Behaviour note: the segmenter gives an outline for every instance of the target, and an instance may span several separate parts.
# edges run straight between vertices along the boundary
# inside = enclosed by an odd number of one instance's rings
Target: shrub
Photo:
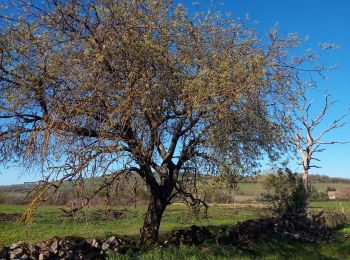
[[[234,201],[234,197],[228,191],[216,190],[214,194],[213,195],[213,199],[215,203],[233,203]]]
[[[348,220],[345,214],[341,212],[329,211],[327,212],[323,212],[323,215],[325,219],[326,225],[333,228],[338,228],[342,227],[346,224]]]
[[[7,198],[6,193],[1,192],[0,195],[0,204],[5,204]]]
[[[269,192],[267,193],[262,193],[262,200],[267,204],[270,209],[278,215],[282,217],[286,215],[293,215],[298,216],[305,215],[305,209],[307,206],[307,200],[303,191],[302,180],[300,176],[296,173],[292,173],[289,169],[284,170],[286,171],[279,170],[277,174],[273,174],[267,177],[264,186]],[[310,187],[308,191],[311,191]]]
[[[28,203],[28,199],[26,196],[26,194],[18,192],[10,192],[12,193],[1,192],[0,195],[0,204],[19,205],[25,204]]]
[[[234,194],[228,189],[221,189],[223,190],[216,189],[209,187],[207,187],[203,189],[203,199],[208,203],[232,203],[235,201],[234,196]]]
[[[336,191],[336,188],[332,187],[327,187],[326,192],[331,191]]]

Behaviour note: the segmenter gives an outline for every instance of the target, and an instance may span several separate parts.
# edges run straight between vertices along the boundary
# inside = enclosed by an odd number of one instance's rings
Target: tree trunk
[[[303,190],[306,198],[308,195],[308,171],[306,170],[305,169],[302,176],[303,188]]]
[[[305,216],[309,216],[309,210],[307,202],[308,196],[308,170],[304,170],[302,177],[303,192],[304,198],[303,213]]]
[[[159,189],[151,189],[151,196],[148,207],[146,215],[144,220],[144,224],[140,231],[141,241],[144,245],[150,245],[158,242],[159,230],[162,216],[169,201],[170,196],[173,190],[169,188],[159,187]]]

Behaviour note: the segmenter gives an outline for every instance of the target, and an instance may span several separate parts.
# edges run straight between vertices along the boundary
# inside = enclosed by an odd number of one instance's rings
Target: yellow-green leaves
[[[177,141],[184,146],[197,136],[193,151],[200,150],[215,157],[214,150],[223,152],[228,159],[232,153],[235,161],[242,157],[256,157],[261,149],[268,151],[272,146],[277,149],[282,148],[284,130],[291,124],[283,114],[295,105],[293,84],[298,84],[297,69],[304,62],[305,58],[294,58],[291,64],[288,51],[301,43],[296,33],[280,39],[277,30],[272,30],[268,35],[270,42],[266,44],[249,25],[225,17],[221,13],[212,11],[189,15],[184,5],[176,5],[171,1],[147,0],[94,1],[90,0],[83,1],[67,0],[58,4],[52,3],[36,8],[30,4],[16,7],[18,16],[5,28],[1,28],[1,35],[6,35],[6,39],[0,39],[0,49],[3,53],[0,74],[0,91],[7,97],[2,101],[11,108],[6,113],[15,116],[25,112],[40,121],[41,130],[54,135],[60,145],[72,144],[92,137],[103,146],[106,142],[114,145],[130,156],[132,162],[141,153],[157,157],[160,143],[169,144],[175,134],[179,134]],[[130,145],[139,152],[131,156]],[[66,154],[70,155],[74,152],[67,148]]]

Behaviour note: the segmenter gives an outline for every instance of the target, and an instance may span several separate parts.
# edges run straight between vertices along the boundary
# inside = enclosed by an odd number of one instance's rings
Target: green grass
[[[326,210],[334,212],[343,213],[349,217],[350,217],[350,200],[338,201],[333,200],[329,201],[319,201],[311,202],[309,206],[315,210]]]
[[[118,255],[112,254],[107,258],[110,260],[126,260],[131,259],[152,260],[165,259],[169,260],[186,259],[200,260],[209,259],[266,259],[271,260],[288,259],[306,259],[310,260],[327,259],[331,260],[340,259],[350,259],[350,239],[344,239],[345,235],[349,235],[350,227],[346,227],[341,230],[340,234],[336,236],[332,242],[322,242],[308,243],[289,240],[272,235],[266,236],[259,242],[255,245],[254,252],[243,251],[233,246],[219,246],[207,243],[199,247],[191,246],[186,246],[167,248],[160,248],[158,247],[150,249],[142,250],[138,248],[133,248],[129,249],[126,255]]]
[[[143,222],[143,217],[146,211],[146,206],[141,205],[135,208],[132,206],[116,208],[125,214],[123,218],[117,220],[101,219],[100,215],[104,215],[104,207],[89,207],[88,222],[86,222],[83,212],[80,212],[75,222],[71,217],[63,216],[58,206],[43,206],[39,207],[36,213],[28,236],[26,236],[24,224],[16,224],[14,221],[0,222],[0,242],[6,245],[23,240],[38,241],[48,239],[54,236],[66,236],[71,235],[84,237],[88,239],[99,236],[105,236],[109,234],[114,234],[122,236],[126,236],[137,237]],[[208,213],[208,218],[201,218],[197,220],[189,215],[188,209],[183,205],[170,205],[164,214],[161,226],[161,233],[164,238],[171,230],[175,229],[188,227],[194,224],[199,225],[207,225],[212,226],[234,224],[239,221],[260,217],[266,214],[265,209],[243,208],[233,208],[222,206],[210,206]],[[350,201],[324,201],[320,202],[311,202],[310,207],[314,210],[319,210],[324,209],[337,212],[341,212],[343,207],[346,215],[350,216]],[[11,205],[0,205],[0,213],[17,213],[22,214],[25,210],[27,206]]]
[[[248,194],[252,195],[259,196],[261,193],[266,192],[262,183],[239,183],[238,188],[239,186],[239,191],[243,194]],[[316,189],[317,190],[321,192],[326,192],[327,187],[331,187],[336,189],[337,191],[350,189],[350,184],[348,183],[338,183],[328,182],[326,183],[314,183],[312,184]]]
[[[137,252],[130,250],[127,255],[121,256],[110,255],[109,260],[120,259],[124,260],[129,259],[154,260],[163,259],[171,260],[184,259],[200,260],[208,259],[267,259],[271,260],[288,259],[306,259],[310,260],[329,259],[350,259],[350,240],[340,241],[331,244],[325,243],[302,243],[278,238],[271,236],[273,237],[266,237],[264,241],[256,246],[255,253],[245,252],[234,247],[228,247],[209,245],[200,247],[188,246],[166,249],[156,248],[142,252]]]
[[[329,200],[325,201],[319,201],[311,202],[310,205],[313,208],[318,208],[333,209],[339,209],[339,210],[343,207],[346,209],[350,209],[350,200],[345,200],[341,201],[335,200]]]
[[[238,188],[239,186],[239,191],[243,192],[241,193],[249,194],[260,195],[261,193],[266,191],[262,183],[239,183]]]
[[[25,236],[24,224],[17,224],[12,221],[0,222],[0,242],[6,245],[23,240],[38,241],[45,240],[57,236],[81,236],[89,239],[100,236],[117,235],[125,237],[137,238],[142,224],[146,206],[129,207],[119,207],[118,210],[123,211],[125,216],[118,220],[109,220],[102,218],[104,207],[89,207],[89,221],[85,222],[84,215],[80,213],[75,222],[69,217],[63,216],[57,206],[40,206],[37,211],[29,233],[29,237]],[[257,245],[255,256],[233,247],[220,247],[213,245],[205,245],[200,248],[194,247],[186,247],[167,249],[154,248],[146,251],[130,250],[127,255],[122,257],[113,256],[109,259],[218,259],[306,259],[350,259],[350,240],[340,241],[333,243],[300,243],[273,237],[268,237]],[[194,224],[214,227],[220,225],[229,225],[241,221],[266,215],[265,209],[243,208],[238,209],[222,206],[210,206],[208,218],[201,218],[197,220],[188,216],[188,209],[182,205],[170,205],[164,215],[161,227],[161,238],[165,239],[173,229],[184,228]],[[310,207],[314,210],[324,209],[339,212],[341,204],[346,214],[350,215],[350,201],[326,201],[322,202],[311,202]],[[25,206],[0,205],[0,213],[23,213],[26,208]],[[346,225],[339,234],[343,237],[350,234],[350,226]]]
[[[239,183],[238,187],[238,191],[237,191],[235,196],[234,197],[236,201],[242,201],[240,202],[249,201],[253,201],[257,198],[260,197],[261,193],[267,192],[265,191],[263,183]],[[316,188],[317,191],[322,192],[326,192],[327,187],[331,187],[336,189],[338,191],[350,189],[350,184],[348,183],[343,183],[339,182],[339,183],[328,182],[326,183],[315,183],[311,184]]]
[[[118,210],[125,211],[125,217],[117,220],[97,219],[93,217],[98,212],[103,215],[104,207],[91,207],[89,211],[89,219],[86,223],[83,213],[79,214],[78,219],[74,222],[72,218],[63,216],[58,206],[40,206],[37,211],[30,229],[29,235],[26,236],[24,224],[17,224],[14,222],[0,222],[0,242],[6,245],[23,240],[38,241],[48,239],[54,236],[66,236],[71,235],[84,237],[88,239],[99,236],[105,236],[109,234],[114,234],[122,236],[131,236],[135,237],[139,235],[139,231],[143,223],[143,217],[146,210],[146,206],[128,207],[119,207]],[[260,216],[265,212],[252,209],[230,209],[222,207],[213,206],[209,210],[208,218],[201,218],[198,220],[188,216],[188,209],[183,205],[170,205],[164,215],[161,227],[162,234],[168,233],[173,229],[188,227],[194,224],[199,225],[218,225],[231,224]],[[0,205],[0,213],[24,213],[26,206],[16,206]]]
[[[328,183],[317,183],[311,184],[319,191],[326,192],[327,187],[331,187],[336,189],[337,191],[341,190],[345,190],[350,189],[350,184],[348,183],[340,183],[342,182],[336,183],[330,182]]]

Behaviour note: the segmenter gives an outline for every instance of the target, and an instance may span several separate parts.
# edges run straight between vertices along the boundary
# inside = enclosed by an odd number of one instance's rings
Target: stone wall
[[[103,239],[94,238],[91,242],[87,242],[84,238],[76,237],[67,237],[63,238],[55,237],[47,241],[35,243],[29,243],[19,242],[8,247],[3,246],[5,245],[0,244],[0,259],[19,259],[23,260],[30,259],[37,259],[41,260],[48,259],[82,259],[86,260],[93,259],[104,259],[108,251],[113,251],[117,253],[125,253],[127,244],[125,240],[113,236]]]

